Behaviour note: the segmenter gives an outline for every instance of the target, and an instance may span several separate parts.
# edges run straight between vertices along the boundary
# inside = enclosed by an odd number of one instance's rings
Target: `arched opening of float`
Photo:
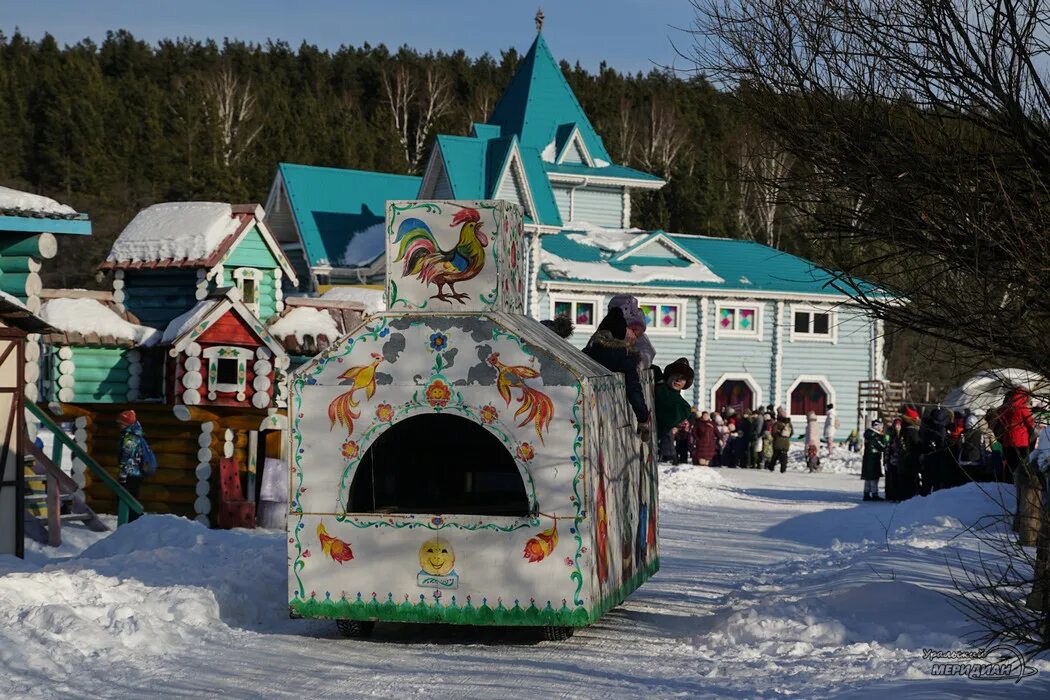
[[[497,516],[528,516],[530,506],[524,480],[512,455],[498,438],[480,425],[463,417],[443,413],[412,416],[393,425],[377,438],[361,458],[350,490],[348,512],[371,513],[463,514]]]

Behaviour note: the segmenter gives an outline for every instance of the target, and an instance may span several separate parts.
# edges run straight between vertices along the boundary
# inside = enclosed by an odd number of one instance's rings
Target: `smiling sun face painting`
[[[438,538],[434,538],[422,543],[419,552],[419,559],[422,571],[428,574],[439,576],[444,576],[451,572],[455,563],[455,555],[451,545],[446,541]]]

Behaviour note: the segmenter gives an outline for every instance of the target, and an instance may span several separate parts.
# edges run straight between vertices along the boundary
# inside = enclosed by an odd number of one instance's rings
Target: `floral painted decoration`
[[[436,332],[430,335],[429,344],[430,351],[441,352],[447,349],[448,339],[446,335],[440,332]]]
[[[489,404],[481,408],[479,414],[480,420],[485,424],[490,424],[495,422],[498,418],[498,412],[495,406]]]
[[[425,393],[427,401],[431,407],[443,407],[447,406],[452,397],[451,391],[448,385],[444,382],[440,380],[434,380],[427,388]]]
[[[518,446],[516,453],[519,458],[520,459],[525,462],[531,461],[535,456],[535,450],[527,441]]]
[[[354,441],[349,439],[343,443],[341,449],[342,455],[346,460],[350,460],[356,457],[359,453],[359,445]]]
[[[381,403],[376,408],[375,417],[381,422],[390,422],[393,418],[394,410],[390,403]]]

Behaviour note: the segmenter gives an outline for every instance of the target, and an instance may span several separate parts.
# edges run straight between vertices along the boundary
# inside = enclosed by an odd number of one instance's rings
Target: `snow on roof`
[[[597,247],[610,252],[619,252],[638,241],[640,235],[648,235],[648,231],[636,228],[622,229],[614,229],[602,227],[583,221],[571,221],[562,228],[568,232],[567,237],[580,244]]]
[[[12,210],[18,212],[64,216],[78,216],[76,210],[53,199],[38,195],[0,186],[0,210]]]
[[[197,325],[204,317],[218,302],[214,299],[206,299],[200,301],[191,309],[173,319],[165,329],[163,335],[160,340],[160,344],[165,345],[174,343],[183,333]]]
[[[349,242],[344,251],[341,264],[348,267],[358,267],[368,265],[385,253],[385,221],[381,221],[371,226],[352,233]]]
[[[584,222],[571,222],[565,229],[565,237],[573,243],[598,249],[594,256],[595,260],[581,260],[562,257],[546,249],[540,249],[540,263],[545,272],[553,278],[571,279],[619,283],[624,282],[637,284],[664,281],[720,283],[725,281],[704,264],[698,264],[694,259],[686,260],[682,258],[666,264],[632,264],[629,259],[610,261],[610,258],[649,237],[650,232],[640,229],[612,229],[600,227]]]
[[[556,141],[553,140],[545,146],[541,153],[541,159],[546,162],[551,163],[555,163],[557,154]]]
[[[205,202],[167,202],[153,205],[139,212],[124,229],[112,246],[107,262],[128,262],[166,260],[195,260],[207,258],[225,238],[238,230],[239,220],[234,218],[231,205],[227,203]]]
[[[386,310],[385,291],[364,287],[342,286],[331,288],[321,295],[320,299],[331,301],[348,301],[362,303],[365,307],[365,313],[370,314]]]
[[[141,345],[151,345],[155,343],[159,332],[155,329],[131,323],[120,316],[106,305],[94,299],[86,298],[60,298],[47,301],[41,308],[39,315],[45,322],[64,333],[75,333],[83,335],[96,334],[100,336],[107,336]]]
[[[303,344],[308,337],[316,339],[322,336],[326,337],[329,341],[333,341],[341,335],[338,325],[326,309],[307,307],[294,307],[267,329],[271,335],[283,342],[288,336],[294,336],[298,343]]]
[[[0,291],[0,298],[18,307],[27,311],[29,310],[27,306],[19,299],[1,290]]]

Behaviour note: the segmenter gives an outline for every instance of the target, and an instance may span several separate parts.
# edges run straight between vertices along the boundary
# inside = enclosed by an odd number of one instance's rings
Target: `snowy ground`
[[[946,558],[973,559],[977,541],[964,529],[996,506],[976,484],[901,504],[861,503],[856,457],[843,454],[817,474],[761,471],[661,466],[661,571],[620,607],[564,643],[540,642],[532,632],[380,625],[373,641],[342,640],[331,623],[286,619],[284,534],[264,531],[210,531],[191,521],[151,515],[103,539],[67,528],[70,540],[58,554],[33,545],[25,562],[0,557],[0,678],[7,696],[50,697],[86,696],[375,697],[886,697],[1049,697],[1050,659],[1035,660],[1039,675],[1019,683],[932,680],[922,647],[959,648],[971,627],[942,594],[951,590]]]

